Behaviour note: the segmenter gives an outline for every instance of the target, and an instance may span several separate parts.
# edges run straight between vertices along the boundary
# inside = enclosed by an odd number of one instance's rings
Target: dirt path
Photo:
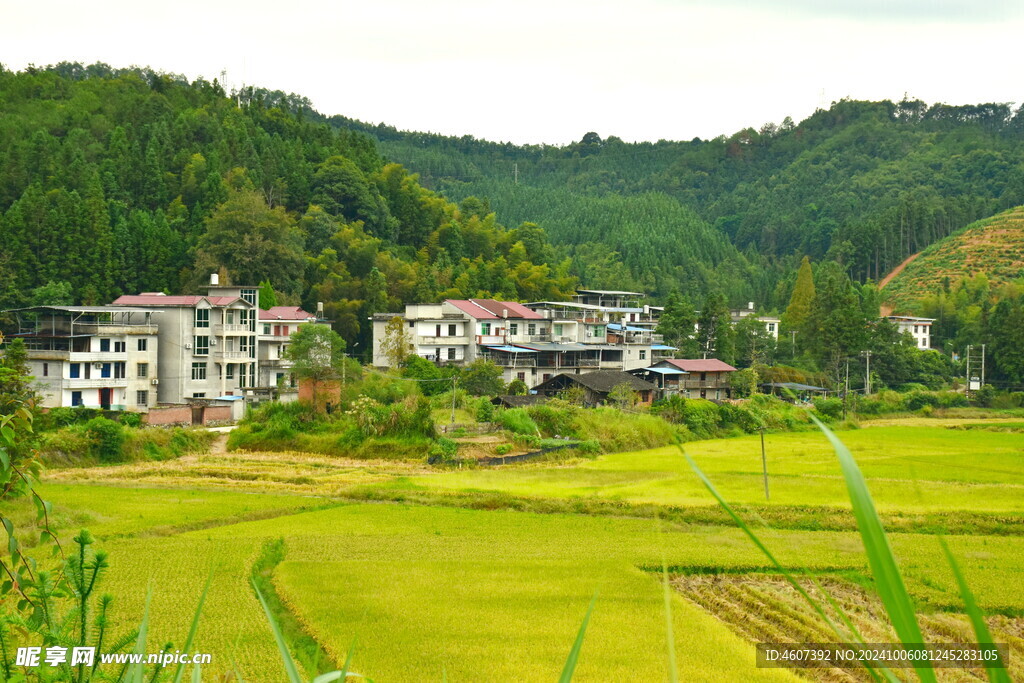
[[[904,270],[904,268],[917,258],[922,252],[917,252],[908,257],[884,277],[878,284],[878,289],[881,290],[897,275]]]

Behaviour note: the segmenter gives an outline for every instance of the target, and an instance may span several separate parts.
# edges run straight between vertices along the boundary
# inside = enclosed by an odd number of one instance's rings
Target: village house
[[[666,359],[649,368],[657,373],[659,368],[683,371],[683,374],[661,372],[663,390],[665,394],[677,393],[686,398],[702,398],[718,400],[732,398],[732,391],[730,380],[731,373],[736,372],[736,368],[718,359],[709,358],[707,359]]]
[[[916,346],[920,349],[931,349],[931,327],[936,319],[901,315],[890,315],[886,318],[895,323],[900,333],[909,333],[913,338]]]
[[[34,377],[42,407],[82,407],[145,412],[157,403],[159,336],[156,322],[161,312],[150,308],[97,306],[37,306],[12,310],[17,328],[5,338],[7,342],[22,338],[27,350],[29,372]]]
[[[534,387],[533,391],[542,396],[555,397],[574,387],[582,389],[584,406],[594,406],[609,402],[609,396],[615,388],[624,385],[636,393],[640,404],[649,405],[653,402],[658,388],[655,384],[642,380],[627,372],[616,370],[597,370],[580,374],[560,373]]]

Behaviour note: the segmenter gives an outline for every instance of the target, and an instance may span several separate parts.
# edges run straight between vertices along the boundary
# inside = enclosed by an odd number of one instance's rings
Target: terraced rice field
[[[66,539],[81,525],[91,528],[112,556],[107,589],[117,597],[116,619],[122,628],[137,622],[151,584],[153,642],[182,641],[210,567],[215,577],[196,644],[214,653],[213,673],[238,669],[248,681],[284,680],[271,634],[248,582],[249,570],[268,542],[284,538],[284,560],[273,569],[273,584],[291,615],[338,665],[358,634],[354,669],[379,681],[432,680],[548,680],[557,678],[591,597],[599,594],[577,670],[577,680],[654,680],[668,677],[661,567],[665,560],[673,577],[672,619],[679,680],[799,680],[791,671],[754,668],[754,641],[776,633],[781,619],[800,626],[790,632],[800,638],[821,636],[821,630],[739,530],[710,513],[709,501],[679,455],[666,449],[610,455],[592,461],[491,470],[433,471],[416,464],[348,462],[298,454],[216,454],[157,464],[56,472],[44,488]],[[886,427],[844,433],[885,513],[901,529],[890,538],[927,632],[937,637],[963,633],[960,598],[937,541],[913,520],[948,522],[950,545],[995,630],[1013,645],[1017,663],[1024,662],[1024,535],[1021,531],[1024,438],[1019,434],[918,427]],[[688,449],[730,500],[741,502],[747,519],[764,518],[778,527],[758,532],[784,564],[822,573],[826,586],[870,634],[889,633],[874,601],[860,538],[849,526],[839,473],[821,437],[809,433],[768,436],[772,501],[763,501],[759,440],[744,438],[688,444]]]

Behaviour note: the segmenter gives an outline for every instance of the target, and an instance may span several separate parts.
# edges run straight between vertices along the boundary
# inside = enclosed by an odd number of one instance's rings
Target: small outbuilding
[[[593,406],[608,402],[610,393],[618,386],[625,385],[638,394],[640,403],[649,405],[653,400],[658,387],[653,383],[645,381],[626,372],[615,370],[599,370],[580,374],[561,373],[534,387],[533,391],[540,395],[554,397],[573,387],[580,387],[584,393],[584,405]]]
[[[547,396],[536,394],[528,394],[526,395],[500,395],[491,399],[491,403],[496,406],[507,408],[521,408],[542,403],[548,400]]]
[[[791,382],[772,382],[759,385],[763,392],[774,394],[784,399],[792,400],[794,396],[799,400],[806,401],[813,397],[827,397],[829,392],[826,388]]]

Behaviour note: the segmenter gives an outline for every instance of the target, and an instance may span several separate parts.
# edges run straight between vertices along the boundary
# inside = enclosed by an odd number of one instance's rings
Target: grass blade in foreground
[[[716,500],[754,544],[764,554],[787,581],[804,599],[807,603],[824,621],[843,642],[850,642],[847,638],[819,604],[778,560],[774,555],[745,522],[722,497],[710,480],[686,451],[681,444],[677,443],[678,448],[696,475]],[[887,680],[898,683],[898,679],[888,669],[882,668],[880,672]],[[878,680],[878,672],[868,664],[864,663],[865,668],[874,680]],[[851,633],[856,634],[856,630],[841,609],[839,612],[845,623],[851,629]],[[837,610],[839,606],[833,603]]]
[[[899,640],[906,645],[923,644],[923,638],[910,597],[907,591],[888,540],[862,474],[850,451],[834,433],[815,416],[809,412],[810,417],[829,440],[839,460],[850,498],[854,514],[879,595]],[[936,682],[934,670],[928,665],[920,664],[915,666],[918,676],[927,683]]]
[[[125,680],[135,683],[143,683],[144,677],[144,667],[141,661],[145,656],[150,604],[152,596],[152,585],[147,592],[143,617],[141,621],[134,652],[140,657],[140,661],[132,663],[127,670]]]
[[[181,651],[186,652],[190,651],[194,638],[198,628],[201,612],[213,578],[213,570],[211,566],[210,572],[197,606],[188,635]],[[184,674],[185,664],[179,664],[175,672],[173,683],[180,683]],[[198,672],[199,668],[197,663],[194,671]]]
[[[939,537],[940,544],[956,579],[965,607],[965,611],[970,619],[979,645],[993,645],[993,640],[991,634],[984,620],[981,610],[968,586],[959,566],[943,538]],[[991,683],[1010,683],[1011,680],[1005,667],[1005,663],[1000,658],[995,661],[985,661],[988,676]]]
[[[671,599],[668,576],[666,561],[663,554],[662,561],[662,574],[663,592],[666,620],[666,633],[669,671],[669,681],[672,683],[678,683],[678,679],[671,607]]]
[[[255,580],[251,580],[252,585],[268,619],[275,638],[276,643],[290,683],[302,683],[294,661],[292,658],[280,629],[273,616]]]
[[[567,659],[558,683],[569,683],[572,679],[573,675],[579,656],[590,617],[594,608],[598,594],[599,593],[595,592],[579,630],[574,644]]]

